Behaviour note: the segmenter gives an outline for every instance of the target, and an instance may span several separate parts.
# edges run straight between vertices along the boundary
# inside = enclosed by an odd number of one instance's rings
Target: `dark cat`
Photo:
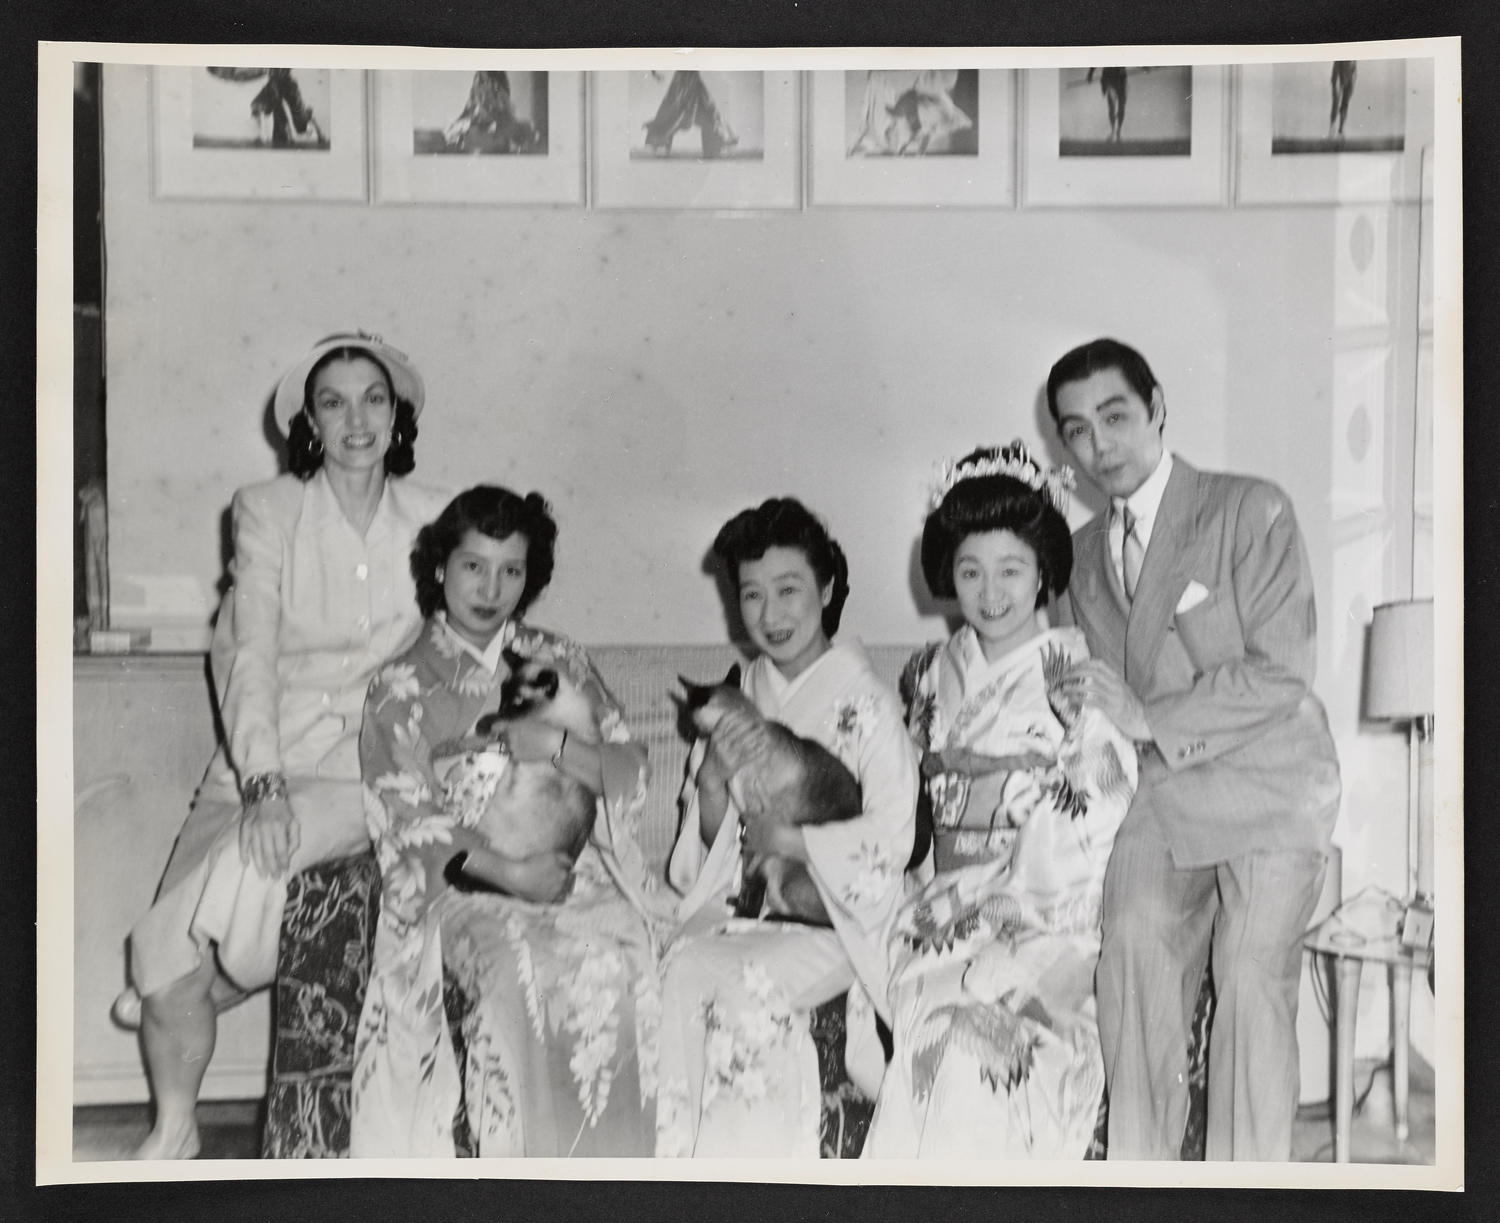
[[[739,666],[732,667],[722,684],[700,685],[678,676],[686,694],[682,701],[697,732],[708,739],[708,749],[699,776],[699,785],[723,785],[741,812],[767,815],[781,822],[794,825],[839,822],[858,816],[863,808],[859,785],[850,771],[820,743],[799,736],[782,724],[765,718],[739,689]],[[735,906],[736,916],[758,917],[765,907],[767,915],[827,926],[832,923],[805,864],[778,858],[766,862],[757,876],[745,880]],[[731,745],[714,732],[728,719],[749,731]]]

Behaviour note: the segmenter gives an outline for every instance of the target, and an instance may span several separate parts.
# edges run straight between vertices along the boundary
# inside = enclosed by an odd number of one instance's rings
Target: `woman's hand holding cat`
[[[506,723],[503,733],[511,755],[517,762],[550,762],[558,751],[564,731],[535,717],[524,717]]]

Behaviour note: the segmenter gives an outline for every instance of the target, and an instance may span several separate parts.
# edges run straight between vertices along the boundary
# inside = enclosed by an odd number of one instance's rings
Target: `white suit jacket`
[[[420,626],[409,556],[418,530],[437,516],[447,499],[437,491],[404,479],[388,479],[376,514],[362,539],[344,516],[322,470],[305,482],[288,475],[242,489],[233,497],[233,584],[221,604],[211,650],[211,663],[227,747],[212,761],[201,793],[237,802],[236,777],[281,770],[290,778],[359,781],[357,744],[366,690],[378,666],[411,643]]]

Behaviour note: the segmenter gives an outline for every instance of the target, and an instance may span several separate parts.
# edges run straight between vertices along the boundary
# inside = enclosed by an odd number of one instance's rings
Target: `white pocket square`
[[[1195,580],[1191,580],[1185,589],[1175,609],[1175,614],[1180,615],[1193,609],[1208,599],[1210,594],[1209,590],[1203,585]]]

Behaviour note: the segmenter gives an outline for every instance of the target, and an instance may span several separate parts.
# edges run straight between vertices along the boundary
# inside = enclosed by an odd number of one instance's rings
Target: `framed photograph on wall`
[[[582,73],[497,70],[457,71],[373,71],[375,199],[380,203],[443,202],[509,204],[583,204],[584,186]]]
[[[1023,70],[1025,148],[1023,202],[1027,205],[1198,205],[1224,202],[1226,142],[1225,67],[1217,65],[1132,65]]]
[[[316,200],[362,200],[367,198],[364,74],[362,70],[256,67],[157,67],[152,69],[154,185],[159,197]]]
[[[1357,203],[1416,199],[1422,188],[1422,150],[1431,146],[1433,129],[1433,72],[1430,58],[1342,60],[1243,65],[1240,69],[1238,166],[1236,200],[1241,203]]]
[[[863,71],[824,71],[810,74],[810,123],[809,198],[813,205],[1014,205],[1015,195],[1015,72],[1007,69],[879,69]]]
[[[594,72],[592,83],[593,202],[600,208],[702,208],[728,210],[798,208],[800,201],[797,72],[648,71]]]

